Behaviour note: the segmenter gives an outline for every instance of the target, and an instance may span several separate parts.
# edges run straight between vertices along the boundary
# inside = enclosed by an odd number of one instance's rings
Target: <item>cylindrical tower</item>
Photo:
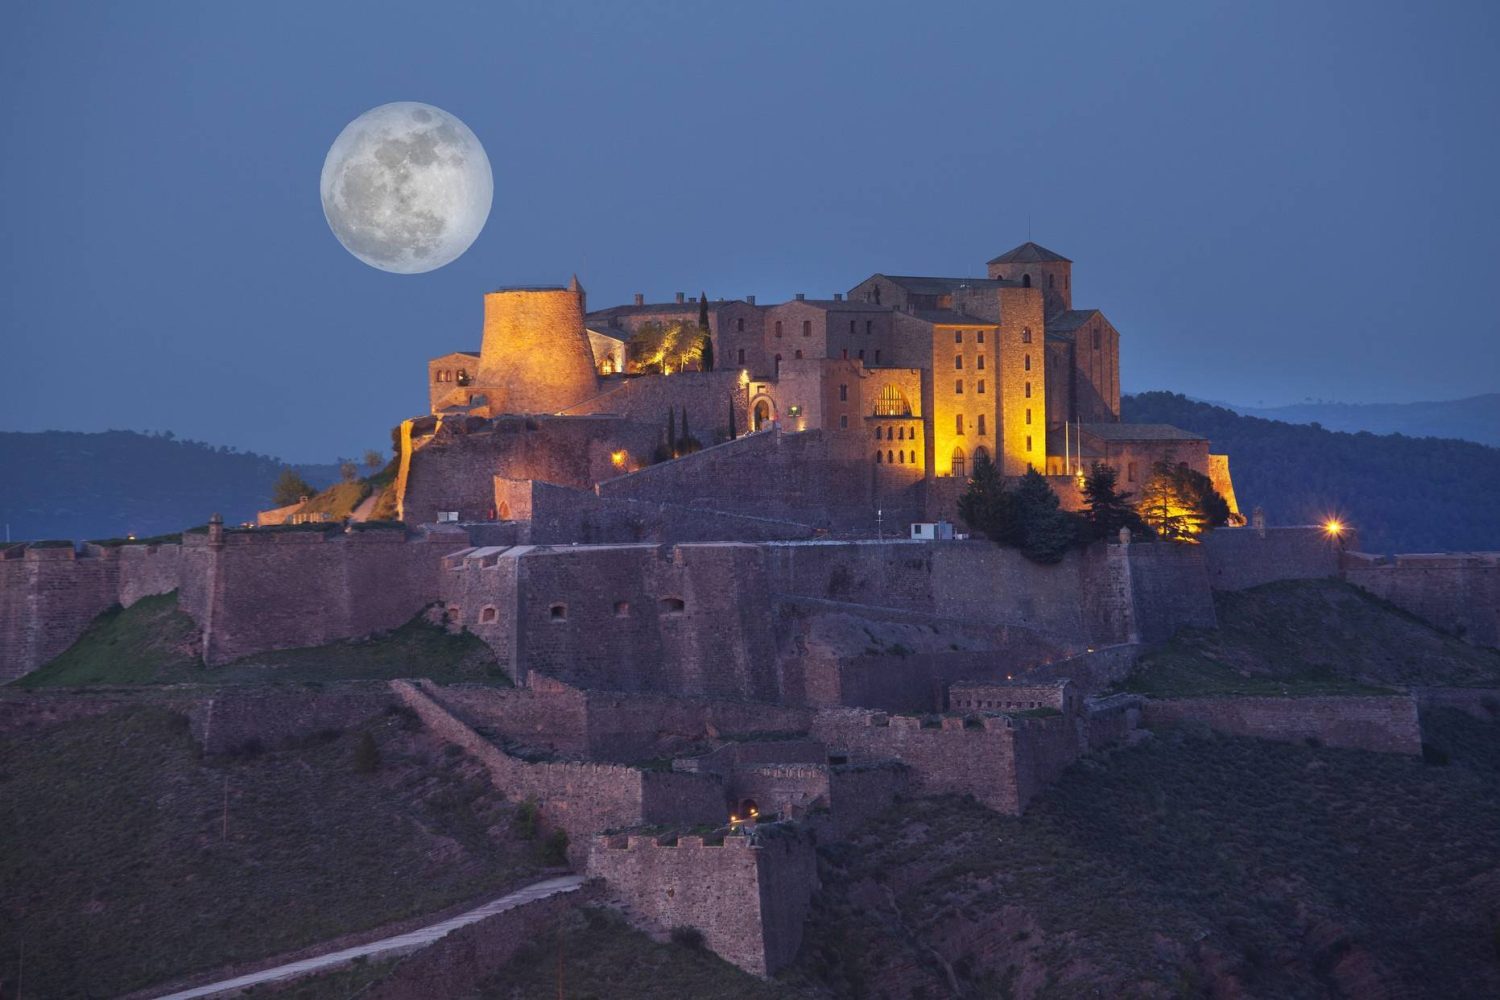
[[[575,276],[568,287],[535,287],[503,289],[486,294],[483,336],[477,387],[488,393],[491,413],[548,413],[558,411],[597,394],[598,386],[593,357],[584,324],[584,293]]]

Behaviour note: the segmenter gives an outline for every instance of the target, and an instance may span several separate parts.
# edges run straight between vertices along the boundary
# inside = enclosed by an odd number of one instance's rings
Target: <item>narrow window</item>
[[[1029,354],[1026,354],[1023,359],[1024,365],[1023,363],[1024,370],[1029,371],[1031,370],[1031,358]]]
[[[987,434],[987,429],[986,414],[980,414],[977,419],[977,431],[978,435],[983,436]]]
[[[852,335],[856,333],[856,321],[852,319],[849,322],[849,333]]]
[[[964,384],[962,379],[955,380],[955,388],[954,390],[955,394],[963,394],[963,384]]]
[[[1127,482],[1136,482],[1136,463],[1132,462],[1127,464]]]
[[[736,319],[736,328],[737,332],[744,332],[744,319],[745,318],[741,317]]]
[[[886,451],[887,464],[894,464],[894,452],[890,450]]]
[[[976,334],[977,343],[981,344],[985,343],[985,330],[979,330]]]
[[[873,321],[867,319],[865,326],[865,332],[867,336],[873,333]],[[879,302],[878,294],[875,302]]]
[[[879,365],[881,358],[881,353],[880,349],[875,350],[874,362]]]
[[[880,287],[878,284],[873,287],[873,303],[879,305],[881,301],[881,292]]]
[[[738,364],[743,365],[745,362],[745,349],[738,349],[737,354],[737,360]]]
[[[955,359],[955,369],[959,370],[963,369],[963,359],[962,355],[956,355],[954,361]]]
[[[439,383],[444,382],[442,370],[434,370],[434,382]]]
[[[956,414],[955,431],[957,435],[964,435],[964,419],[962,414]]]
[[[804,320],[802,326],[802,335],[805,337],[811,337],[812,325],[810,320]]]
[[[839,395],[840,401],[846,402],[848,399],[848,384],[840,384],[839,389]]]
[[[479,617],[480,623],[485,624],[497,622],[498,612],[496,607],[492,606],[486,606],[481,609]]]
[[[1099,329],[1095,329],[1092,333],[1092,345],[1094,350],[1098,350],[1101,349],[1101,332]]]
[[[875,454],[875,460],[877,464],[883,464],[883,453],[877,450]]]
[[[1026,408],[1025,413],[1025,423],[1029,426],[1032,422],[1032,411],[1030,408]]]
[[[841,429],[847,429],[848,425],[848,415],[840,415],[840,425]]]
[[[963,335],[962,330],[955,330],[954,333],[955,340],[955,344],[962,344],[963,340]]]
[[[1027,344],[1032,343],[1032,333],[1029,327],[1023,329],[1021,340],[1022,343]]]
[[[906,454],[904,450],[902,451],[898,451],[898,464],[905,464],[905,458]]]
[[[875,438],[877,441],[882,440],[883,436],[882,429],[878,426],[876,426],[875,431]]]
[[[1028,399],[1032,397],[1032,385],[1029,381],[1024,384],[1024,397]]]
[[[1027,451],[1031,451],[1033,446],[1032,443],[1032,437],[1028,434],[1026,437],[1026,443],[1025,447]]]
[[[629,616],[629,603],[625,601],[618,601],[614,603],[614,615],[618,618],[624,618]]]
[[[859,360],[863,361],[865,357],[865,350],[861,349],[857,351],[857,356]]]
[[[1055,275],[1049,273],[1048,278],[1048,288],[1055,288]]]
[[[978,379],[976,391],[980,394],[984,394],[986,391],[986,381],[983,379]]]
[[[901,427],[897,429],[897,439],[905,441],[905,428]]]
[[[841,354],[842,360],[848,360],[849,353],[847,348],[841,350]]]
[[[776,338],[781,338],[783,334],[782,321],[776,320],[774,326],[774,334]]]
[[[566,605],[560,603],[551,605],[549,609],[549,616],[551,621],[556,622],[564,622],[567,618],[567,612]]]
[[[799,349],[795,351],[795,359],[803,359],[803,351]]]
[[[981,354],[977,359],[976,366],[978,370],[984,370],[986,366],[985,356]]]
[[[1024,273],[1022,279],[1022,285],[1024,288],[1028,288],[1032,287],[1031,277],[1030,277],[1029,273]]]
[[[962,478],[966,475],[966,467],[965,454],[962,448],[955,446],[951,456],[951,467],[952,475]]]

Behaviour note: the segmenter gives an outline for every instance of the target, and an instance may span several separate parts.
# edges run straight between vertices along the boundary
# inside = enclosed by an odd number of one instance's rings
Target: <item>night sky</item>
[[[1500,389],[1500,310],[1493,302],[1500,237],[1500,3],[1480,2],[818,3],[66,3],[46,0],[0,10],[0,430],[152,429],[310,462],[386,447],[391,425],[425,409],[425,359],[457,348],[478,349],[483,291],[505,284],[560,283],[578,271],[594,308],[680,292],[771,301],[843,291],[872,273],[983,274],[984,261],[1029,237],[1074,259],[1075,305],[1102,308],[1121,331],[1124,389],[1168,388],[1202,398],[1268,406],[1315,398],[1362,402],[1453,398]],[[494,209],[483,235],[458,262],[423,276],[385,274],[356,261],[330,234],[319,205],[318,174],[333,137],[363,110],[398,99],[432,103],[462,118],[483,141],[495,171]]]

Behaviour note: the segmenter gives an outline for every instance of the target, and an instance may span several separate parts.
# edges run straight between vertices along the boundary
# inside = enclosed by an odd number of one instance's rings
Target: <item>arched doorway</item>
[[[966,458],[964,450],[960,446],[955,446],[952,453],[951,460],[952,475],[959,478],[964,478],[966,475]]]
[[[768,400],[763,398],[755,402],[753,409],[752,429],[759,432],[771,419],[771,408]]]
[[[976,471],[982,462],[990,462],[991,460],[988,450],[984,445],[976,447],[973,458]]]
[[[758,806],[755,800],[747,798],[741,801],[737,815],[743,820],[752,821],[759,817],[759,813]]]

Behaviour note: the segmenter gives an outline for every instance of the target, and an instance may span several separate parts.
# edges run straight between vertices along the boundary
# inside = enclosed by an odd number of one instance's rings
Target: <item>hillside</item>
[[[1401,434],[1411,437],[1437,437],[1463,440],[1500,447],[1500,393],[1490,393],[1456,400],[1424,402],[1359,404],[1328,402],[1310,402],[1277,407],[1228,406],[1240,414],[1299,424],[1317,423],[1330,430],[1352,432],[1366,431],[1376,434]]]
[[[43,729],[0,734],[0,965],[0,979],[11,980],[24,939],[26,996],[111,996],[161,983],[181,974],[263,957],[499,892],[537,875],[536,849],[513,833],[514,805],[503,803],[468,757],[444,754],[399,714],[379,715],[355,730],[326,733],[302,745],[229,757],[201,757],[181,714],[145,705]],[[370,733],[380,751],[375,772],[361,772],[355,751],[361,732]]]
[[[272,486],[286,466],[276,458],[162,436],[123,431],[92,433],[50,431],[38,433],[0,432],[0,521],[8,525],[11,539],[70,538],[74,540],[166,534],[206,521],[211,513],[221,512],[229,524],[253,519],[256,511],[270,506]],[[313,486],[324,486],[338,479],[337,466],[295,466]]]
[[[1458,440],[1342,432],[1245,416],[1172,393],[1149,392],[1122,399],[1123,419],[1130,422],[1172,424],[1209,437],[1216,452],[1227,452],[1239,502],[1246,511],[1259,504],[1272,524],[1314,524],[1335,513],[1356,526],[1362,550],[1374,552],[1417,552],[1500,549],[1500,449]]]

